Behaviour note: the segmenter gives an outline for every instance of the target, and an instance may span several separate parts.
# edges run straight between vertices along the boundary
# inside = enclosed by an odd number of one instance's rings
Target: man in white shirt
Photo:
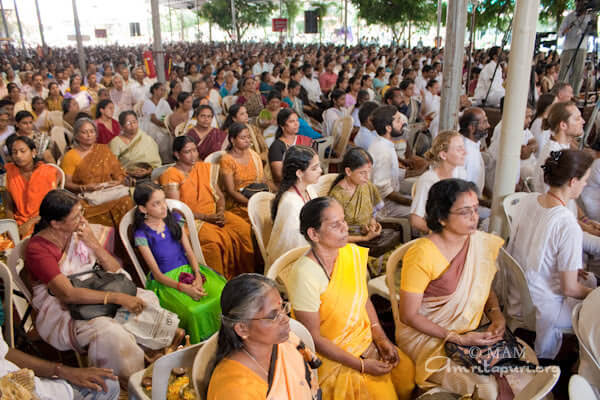
[[[73,368],[54,362],[47,361],[28,354],[14,348],[10,348],[3,338],[0,329],[0,377],[24,369],[31,369],[34,373],[35,395],[42,400],[117,400],[120,393],[119,383],[111,370],[100,368]]]
[[[503,86],[502,69],[498,64],[501,51],[500,47],[495,46],[489,49],[489,53],[490,61],[482,70],[479,76],[474,94],[475,104],[494,107],[498,107],[500,100],[505,94],[505,90]]]
[[[47,98],[49,90],[44,86],[43,77],[41,73],[35,73],[33,76],[33,81],[31,89],[27,93],[27,99],[30,103],[34,97],[40,97],[45,100]]]
[[[366,101],[360,108],[358,114],[359,119],[360,123],[360,127],[358,132],[354,139],[355,145],[361,147],[366,150],[368,150],[370,146],[378,137],[377,133],[374,128],[370,117],[374,110],[377,109],[378,105],[376,102]]]
[[[300,81],[301,86],[305,88],[309,101],[315,104],[321,103],[321,99],[322,93],[319,82],[317,78],[313,76],[313,67],[309,64],[305,64],[302,69],[304,75]]]
[[[434,79],[432,79],[427,82],[424,92],[423,90],[422,116],[426,116],[433,113],[432,118],[439,113],[440,109],[440,85],[438,81]]]
[[[430,64],[423,66],[421,74],[418,75],[415,80],[415,85],[418,94],[422,97],[426,88],[427,84],[429,80],[434,79],[435,72]]]
[[[273,67],[270,63],[266,63],[265,61],[265,57],[263,53],[261,53],[258,57],[258,61],[257,63],[253,65],[252,72],[254,77],[260,77],[260,75],[264,72],[272,72]]]
[[[573,100],[574,92],[573,87],[569,83],[565,82],[557,82],[551,91],[556,95],[556,100],[553,102],[565,102]]]
[[[135,100],[129,89],[125,88],[124,85],[123,78],[118,74],[113,77],[112,82],[113,86],[110,90],[110,98],[113,103],[115,108],[114,115],[118,116],[121,112],[125,111],[132,110],[135,104]]]
[[[373,141],[368,150],[374,159],[372,180],[384,201],[384,206],[379,214],[385,217],[407,217],[410,212],[411,199],[402,195],[400,191],[400,185],[405,175],[405,169],[400,168],[398,158],[393,140],[403,136],[407,126],[407,119],[395,106],[385,105],[377,108],[371,115],[371,120],[378,135]]]
[[[565,17],[562,22],[558,32],[559,36],[564,36],[563,51],[560,58],[559,82],[563,82],[568,81],[574,89],[575,96],[578,94],[582,83],[583,71],[590,35],[589,23],[593,23],[593,32],[596,31],[595,26],[596,18],[594,13],[587,13],[585,7],[586,0],[575,0],[576,9]],[[583,36],[579,50],[576,48]],[[573,57],[575,59],[570,66]]]
[[[465,167],[467,175],[467,180],[475,183],[478,188],[480,195],[484,193],[485,187],[485,166],[480,147],[480,141],[486,137],[490,126],[486,114],[481,108],[474,107],[465,110],[459,120],[460,132],[463,136],[466,153],[465,162]]]
[[[142,102],[147,98],[149,98],[149,90],[152,83],[149,79],[145,77],[144,71],[142,67],[136,67],[133,72],[133,79],[130,84],[130,90],[136,104]]]

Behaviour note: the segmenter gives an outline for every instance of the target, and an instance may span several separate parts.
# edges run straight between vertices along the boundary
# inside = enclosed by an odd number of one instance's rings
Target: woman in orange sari
[[[248,211],[247,207],[248,199],[241,193],[241,189],[253,183],[266,183],[263,171],[262,162],[259,155],[254,151],[250,149],[250,132],[246,125],[238,123],[233,123],[229,129],[229,144],[226,154],[222,156],[220,163],[221,175],[227,197],[226,198],[226,209],[249,222]]]
[[[126,176],[119,162],[107,145],[96,143],[97,135],[96,127],[92,120],[85,118],[81,118],[74,123],[74,147],[66,153],[61,163],[61,167],[65,173],[65,187],[72,192],[84,194],[84,211],[86,219],[91,223],[117,227],[121,219],[134,205],[128,189],[124,184],[126,180]]]
[[[180,200],[188,205],[194,214],[204,257],[208,265],[229,279],[244,272],[253,272],[255,268],[254,253],[251,237],[250,224],[243,219],[231,212],[225,210],[225,197],[217,185],[218,175],[218,168],[211,164],[198,161],[198,153],[195,143],[187,135],[175,138],[173,146],[173,153],[177,161],[175,166],[168,169],[160,178],[160,183],[165,189],[167,197]]]
[[[414,365],[408,356],[392,344],[381,327],[378,317],[368,295],[367,282],[367,269],[368,249],[348,243],[348,230],[342,206],[333,198],[321,197],[306,202],[300,213],[300,230],[311,246],[306,255],[280,274],[285,283],[295,317],[306,326],[313,338],[317,352],[323,362],[318,371],[319,381],[324,400],[410,399],[414,386]]]
[[[40,220],[39,213],[39,207],[45,195],[50,191],[57,188],[59,180],[57,169],[38,160],[35,144],[32,139],[25,136],[12,135],[7,141],[7,147],[13,161],[4,165],[7,172],[6,179],[7,191],[9,195],[7,218],[14,218],[19,226],[19,234],[21,238],[28,237],[33,231],[34,225]]]
[[[201,393],[202,397],[211,400],[219,400],[233,397],[248,400],[316,400],[321,398],[318,384],[314,371],[304,356],[315,357],[301,343],[300,339],[290,330],[289,311],[289,303],[282,301],[274,281],[258,274],[243,274],[233,279],[226,284],[221,296],[222,322],[215,351],[210,351],[208,364],[199,377],[203,382],[209,381],[207,393]]]

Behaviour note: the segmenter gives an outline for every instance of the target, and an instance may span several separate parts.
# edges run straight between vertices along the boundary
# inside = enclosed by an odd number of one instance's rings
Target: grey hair
[[[261,310],[264,305],[264,300],[268,292],[277,286],[275,282],[261,274],[251,273],[246,273],[238,276],[232,279],[226,284],[221,296],[222,324],[219,333],[219,338],[216,364],[229,354],[234,351],[241,349],[243,345],[242,339],[236,333],[234,327],[236,323],[245,322],[250,320]]]
[[[9,111],[7,107],[2,107],[4,108],[0,108],[0,115],[8,115],[9,117],[9,119],[12,115],[10,111]]]
[[[76,120],[73,127],[73,139],[76,143],[77,141],[77,137],[80,131],[83,126],[84,125],[88,123],[92,125],[97,134],[97,130],[96,126],[92,120],[88,118],[84,117],[83,117]]]

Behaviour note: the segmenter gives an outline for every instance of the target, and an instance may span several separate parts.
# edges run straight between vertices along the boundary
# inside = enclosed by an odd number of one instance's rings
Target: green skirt
[[[220,301],[221,293],[226,283],[226,279],[208,267],[199,264],[199,271],[207,277],[203,287],[208,294],[196,302],[187,294],[162,284],[148,276],[147,289],[155,292],[160,301],[160,305],[164,308],[177,314],[180,320],[180,325],[190,336],[190,341],[194,344],[209,338],[220,328],[221,314]],[[193,273],[192,268],[187,264],[166,272],[166,276],[178,282],[181,272]]]

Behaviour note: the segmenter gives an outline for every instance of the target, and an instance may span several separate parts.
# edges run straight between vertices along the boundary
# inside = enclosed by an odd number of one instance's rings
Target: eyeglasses
[[[287,317],[291,310],[291,306],[289,302],[283,302],[281,306],[281,310],[275,315],[271,317],[254,318],[248,319],[251,320],[261,320],[273,322],[282,322],[285,317]]]
[[[453,214],[458,215],[462,217],[470,217],[471,215],[475,215],[477,216],[479,212],[478,207],[479,206],[474,206],[476,207],[465,207],[455,211],[449,211],[450,214]]]

